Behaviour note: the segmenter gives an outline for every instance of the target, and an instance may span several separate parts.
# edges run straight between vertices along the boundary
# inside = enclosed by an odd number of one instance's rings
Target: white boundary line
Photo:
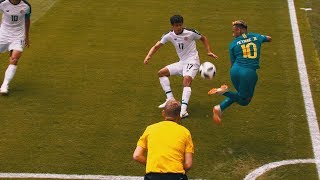
[[[58,0],[39,0],[42,2],[39,2],[44,4],[41,9],[41,13],[37,16],[34,18],[31,17],[31,23],[35,23],[38,20],[44,15],[48,12],[47,11],[51,9],[56,2]],[[32,7],[32,4],[31,5]]]
[[[245,177],[244,180],[254,180],[266,172],[272,169],[285,165],[297,164],[306,163],[315,163],[315,160],[313,159],[297,159],[293,160],[286,160],[275,162],[271,162],[273,163],[266,164],[256,169]]]
[[[305,159],[287,160],[276,162],[271,163],[264,165],[257,169],[253,171],[245,177],[245,180],[251,180],[255,179],[264,173],[272,169],[280,166],[292,164],[307,163],[315,163],[317,170],[319,180],[320,178],[320,138],[319,127],[317,118],[313,102],[312,94],[310,88],[303,50],[300,35],[298,23],[295,9],[294,0],[288,0],[288,5],[291,24],[293,34],[293,38],[295,47],[297,63],[298,67],[301,86],[306,111],[307,119],[310,132],[311,140],[313,149],[314,157],[316,159]]]
[[[122,176],[102,175],[86,175],[70,174],[71,175],[64,174],[56,174],[38,173],[0,173],[0,178],[29,178],[48,179],[81,179],[100,180],[143,180],[143,177],[133,176]]]
[[[314,157],[316,161],[316,165],[319,178],[320,178],[320,138],[319,127],[317,118],[313,102],[307,71],[305,61],[300,35],[297,19],[294,2],[293,0],[288,0],[288,4],[291,23],[296,54],[296,56],[298,67],[300,77],[301,87],[303,95],[305,106],[308,123],[311,139],[313,149]]]

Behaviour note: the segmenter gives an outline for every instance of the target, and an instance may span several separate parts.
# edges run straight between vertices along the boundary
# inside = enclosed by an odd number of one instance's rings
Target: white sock
[[[5,75],[4,80],[2,86],[7,86],[13,78],[16,72],[17,66],[12,64],[10,64],[5,72]]]
[[[191,87],[184,87],[183,90],[181,108],[181,112],[185,112],[187,108],[188,104],[191,94]]]
[[[162,87],[162,88],[166,94],[167,98],[168,99],[172,99],[174,98],[173,94],[171,90],[169,78],[165,76],[163,77],[159,77],[160,83]]]

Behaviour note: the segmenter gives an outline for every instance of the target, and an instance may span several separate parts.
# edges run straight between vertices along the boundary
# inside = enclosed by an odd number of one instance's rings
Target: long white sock
[[[187,108],[188,104],[191,94],[191,87],[184,87],[183,90],[181,108],[181,112],[185,112]]]
[[[5,72],[5,75],[4,80],[2,86],[7,85],[8,85],[13,78],[16,72],[17,66],[12,64],[10,64]]]
[[[169,78],[165,76],[163,77],[159,77],[160,83],[162,87],[162,88],[166,94],[167,98],[168,99],[172,99],[174,98],[173,94],[171,90]]]

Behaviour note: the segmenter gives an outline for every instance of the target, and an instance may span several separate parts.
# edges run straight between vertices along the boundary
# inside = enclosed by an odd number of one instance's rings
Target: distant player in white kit
[[[8,94],[8,89],[10,81],[12,80],[16,72],[17,66],[18,61],[22,54],[24,46],[29,47],[29,31],[30,25],[31,5],[25,0],[0,0],[0,13],[2,13],[2,19],[0,29],[0,52],[4,52],[9,51],[10,53],[9,65],[5,73],[3,84],[2,84],[0,89],[0,93],[4,95]]]
[[[183,17],[180,15],[175,15],[170,18],[170,22],[172,26],[172,30],[162,36],[161,40],[156,43],[149,51],[147,55],[144,60],[144,64],[148,64],[148,63],[151,58],[157,51],[163,45],[168,42],[172,42],[176,49],[176,51],[179,57],[179,61],[175,63],[168,65],[160,70],[158,74],[161,86],[166,94],[167,98],[165,102],[158,107],[160,108],[164,108],[167,101],[174,98],[173,94],[171,90],[169,78],[167,78],[171,75],[183,75],[183,88],[181,112],[180,115],[182,119],[188,116],[187,108],[188,104],[191,94],[191,84],[198,71],[199,65],[200,67],[200,62],[195,40],[201,40],[203,43],[207,51],[207,55],[217,59],[218,57],[214,54],[212,52],[208,39],[197,31],[192,29],[188,29],[183,26]]]

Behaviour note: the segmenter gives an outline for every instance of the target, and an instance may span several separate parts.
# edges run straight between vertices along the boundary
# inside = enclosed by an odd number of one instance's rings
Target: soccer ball
[[[205,62],[200,65],[199,72],[202,78],[207,79],[211,79],[215,76],[216,72],[216,68],[215,65],[210,62]]]

